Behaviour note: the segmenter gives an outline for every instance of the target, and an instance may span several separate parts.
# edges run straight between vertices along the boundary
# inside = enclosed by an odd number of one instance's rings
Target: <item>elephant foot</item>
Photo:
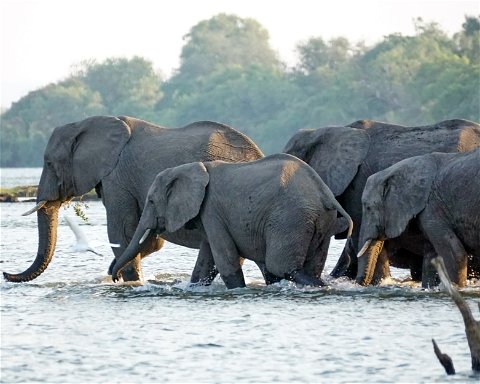
[[[139,257],[138,256],[135,260],[121,271],[121,275],[123,279],[124,282],[130,282],[141,281],[142,277],[140,261]]]
[[[216,267],[215,267],[206,274],[206,276],[200,277],[200,274],[196,273],[193,273],[190,280],[190,285],[193,286],[210,286],[218,274],[218,271]]]
[[[265,263],[260,262],[256,262],[256,263],[262,274],[264,278],[266,286],[267,285],[269,285],[277,283],[283,280],[279,277],[273,274],[266,269],[266,267]]]
[[[221,277],[225,284],[228,289],[241,288],[247,287],[246,286],[243,273],[243,272],[240,268],[238,271],[233,274],[226,276],[221,275]]]
[[[309,286],[321,287],[326,285],[325,284],[322,280],[312,276],[307,275],[307,274],[302,271],[294,271],[294,272],[290,274],[286,274],[285,278],[289,280],[293,281],[298,284]]]
[[[266,270],[265,270],[263,274],[265,281],[266,285],[269,285],[277,283],[281,281],[282,279]]]

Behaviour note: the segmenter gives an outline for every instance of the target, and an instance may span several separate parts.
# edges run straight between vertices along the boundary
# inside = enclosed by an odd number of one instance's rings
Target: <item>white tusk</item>
[[[367,240],[359,252],[358,251],[357,258],[359,258],[364,255],[364,254],[370,245],[372,240],[370,239],[368,240]]]
[[[22,216],[27,216],[37,211],[43,207],[47,202],[47,200],[43,200],[45,201],[40,201],[35,207],[28,211],[22,214]]]
[[[110,247],[115,248],[120,248],[121,246],[120,244],[114,243],[110,243],[110,245],[109,243]]]
[[[142,244],[146,239],[150,233],[151,229],[149,229],[151,228],[147,229],[141,239],[139,240],[139,244]]]

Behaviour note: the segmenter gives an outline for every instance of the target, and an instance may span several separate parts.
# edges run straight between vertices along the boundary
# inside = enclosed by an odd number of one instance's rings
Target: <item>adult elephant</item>
[[[187,225],[199,228],[205,241],[209,246],[220,275],[228,288],[246,287],[240,263],[241,256],[250,259],[260,265],[267,284],[285,278],[304,285],[323,286],[320,276],[326,260],[330,240],[337,227],[337,212],[349,222],[349,234],[354,226],[349,216],[335,199],[332,193],[314,170],[298,158],[284,154],[275,154],[253,162],[238,164],[225,163],[220,161],[186,164],[163,171],[156,177],[148,193],[147,200],[138,226],[130,244],[114,266],[112,277],[116,281],[118,272],[133,259],[142,249],[144,241],[153,238],[155,233],[174,232]]]
[[[115,257],[119,256],[127,246],[137,226],[145,201],[148,189],[158,173],[167,168],[194,161],[224,160],[230,162],[239,162],[255,160],[264,156],[252,140],[235,129],[219,123],[206,121],[196,122],[181,128],[167,129],[148,122],[130,117],[97,116],[55,128],[47,145],[44,156],[44,165],[38,189],[37,206],[27,213],[37,212],[39,239],[38,252],[33,264],[24,272],[17,274],[3,273],[7,281],[20,282],[33,280],[46,269],[54,254],[56,242],[58,211],[62,204],[95,188],[106,209],[108,235]],[[208,249],[201,247],[201,239],[197,231],[183,229],[174,233],[166,234],[163,238],[174,243],[194,248],[200,248],[199,261],[211,257]],[[141,254],[137,255],[130,267],[125,269],[123,278],[130,281],[137,280],[141,277],[140,258],[162,247],[163,239],[152,238]]]
[[[362,216],[361,196],[368,177],[406,158],[433,152],[464,152],[480,146],[480,125],[466,120],[457,119],[443,121],[433,125],[413,127],[389,124],[367,120],[358,121],[344,127],[331,127],[301,130],[290,139],[284,148],[284,152],[297,156],[312,166],[331,189],[337,199],[351,216],[354,223],[354,229],[351,239],[347,243],[335,267],[331,273],[334,277],[347,276],[353,279],[357,274],[357,260],[359,233]],[[399,246],[391,257],[403,258],[407,254],[413,258],[419,250]],[[385,261],[381,265],[388,266],[386,248],[379,257]],[[386,266],[382,273],[384,277],[389,274],[389,270]]]
[[[437,284],[431,260],[438,255],[443,257],[450,279],[455,283],[462,287],[466,284],[468,269],[478,275],[480,263],[480,148],[470,152],[453,154],[435,153],[408,158],[368,178],[362,197],[363,213],[360,235],[360,243],[364,245],[358,256],[358,273],[355,281],[365,286],[371,283],[375,273],[377,258],[384,245],[402,236],[408,240],[413,232],[424,248],[422,286],[426,288]]]

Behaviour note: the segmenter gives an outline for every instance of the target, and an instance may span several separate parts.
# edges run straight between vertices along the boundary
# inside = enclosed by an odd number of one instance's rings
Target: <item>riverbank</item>
[[[38,189],[38,185],[28,185],[24,186],[18,186],[7,188],[0,187],[0,202],[10,202],[8,203],[17,202],[21,202],[30,201],[35,202],[36,200]],[[99,200],[95,190],[91,190],[91,191],[81,197],[75,197],[73,201],[83,200],[81,201]]]

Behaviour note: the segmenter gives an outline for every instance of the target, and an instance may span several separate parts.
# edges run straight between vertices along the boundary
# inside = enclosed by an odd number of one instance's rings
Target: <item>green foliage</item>
[[[255,65],[275,69],[279,64],[276,53],[270,48],[268,42],[269,36],[267,31],[256,21],[252,19],[243,19],[233,15],[220,14],[210,19],[201,22],[194,26],[185,37],[186,41],[180,56],[181,62],[178,74],[193,80],[206,76],[218,69],[233,66],[245,67],[251,65]]]
[[[301,128],[346,124],[359,119],[373,119],[402,124],[425,124],[451,118],[461,118],[480,121],[480,21],[478,17],[467,16],[459,32],[452,37],[447,36],[437,24],[415,20],[416,33],[412,36],[390,35],[371,47],[360,44],[355,45],[341,36],[327,41],[319,37],[313,37],[297,45],[298,63],[292,68],[285,67],[270,46],[268,33],[257,21],[223,13],[192,27],[185,39],[178,70],[170,79],[164,80],[153,68],[152,63],[142,58],[112,58],[99,62],[82,62],[68,79],[31,92],[2,114],[0,124],[1,166],[41,166],[44,147],[54,127],[97,114],[134,116],[172,127],[184,125],[197,120],[215,120],[231,125],[253,138],[266,154],[280,151],[294,132]]]
[[[119,115],[144,116],[151,111],[162,96],[160,89],[161,83],[161,78],[154,72],[151,62],[139,57],[134,57],[129,60],[125,58],[111,58],[99,64],[95,63],[84,63],[80,69],[78,74],[81,79],[89,88],[99,94],[103,104],[110,114],[115,115]]]

